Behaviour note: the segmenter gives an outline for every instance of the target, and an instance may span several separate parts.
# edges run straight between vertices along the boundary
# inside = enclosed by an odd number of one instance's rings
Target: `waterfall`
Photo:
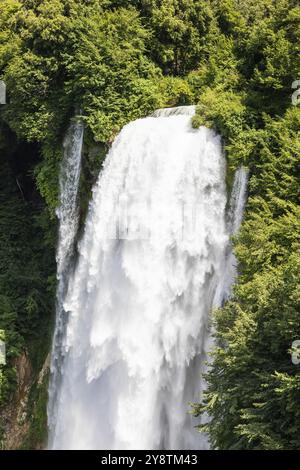
[[[57,413],[57,395],[60,385],[63,366],[64,350],[63,341],[65,336],[66,320],[66,316],[63,305],[64,299],[66,294],[68,281],[74,252],[74,244],[78,227],[78,210],[77,199],[79,183],[81,163],[81,156],[83,137],[83,124],[79,121],[71,123],[63,143],[63,157],[60,170],[59,189],[60,206],[57,210],[57,216],[59,221],[58,244],[56,257],[57,269],[56,316],[55,328],[52,348],[51,365],[51,374],[49,388],[48,421],[50,440]]]
[[[229,207],[227,225],[227,231],[230,236],[234,236],[238,233],[243,217],[246,200],[248,181],[248,169],[242,166],[236,170],[229,202]],[[230,297],[237,274],[237,261],[234,252],[233,252],[231,243],[229,243],[225,258],[225,264],[223,270],[222,279],[218,287],[215,302],[217,305],[221,305]]]
[[[195,106],[191,105],[189,106],[181,106],[173,108],[164,108],[156,110],[153,114],[153,117],[165,117],[179,115],[184,115],[193,116],[195,113]]]
[[[248,181],[248,176],[249,170],[242,166],[236,170],[235,174],[229,202],[229,208],[227,216],[227,234],[231,237],[237,235],[242,221],[246,202]],[[220,271],[220,280],[217,287],[213,303],[213,307],[219,307],[223,305],[225,301],[229,299],[232,293],[232,288],[235,282],[237,275],[237,261],[233,249],[230,237],[225,251],[225,256],[223,260],[223,265]],[[201,375],[207,373],[211,363],[211,358],[208,353],[213,349],[214,343],[213,337],[214,329],[210,328],[204,341],[203,353],[201,358],[202,360]],[[204,391],[206,387],[206,383],[202,380],[201,382],[200,393]],[[210,417],[206,416],[205,419],[208,421]]]
[[[248,182],[248,169],[242,166],[235,172],[235,173],[232,191],[231,193],[229,215],[229,229],[232,236],[238,233],[240,226],[242,222],[244,210],[246,199],[247,188]]]
[[[64,357],[63,372],[56,394],[56,410],[49,447],[56,449],[206,449],[209,445],[205,436],[199,434],[194,427],[197,423],[188,411],[188,403],[197,401],[204,384],[200,379],[207,348],[208,320],[212,308],[220,306],[229,287],[225,278],[231,258],[230,241],[231,227],[237,227],[242,208],[242,178],[232,197],[231,223],[226,222],[225,162],[220,137],[207,128],[192,129],[190,122],[194,110],[189,107],[185,113],[183,108],[172,110],[160,110],[151,117],[137,120],[125,126],[113,144],[93,192],[83,237],[78,246],[79,255],[75,270],[69,277],[68,291],[64,299],[63,309],[68,317],[63,339],[60,343]]]

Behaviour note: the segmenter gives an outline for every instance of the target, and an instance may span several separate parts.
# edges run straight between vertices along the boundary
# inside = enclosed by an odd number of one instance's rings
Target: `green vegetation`
[[[21,448],[26,450],[27,449],[43,448],[45,445],[47,437],[47,413],[48,391],[49,373],[43,377],[42,382],[35,382],[31,388],[27,410],[27,414],[29,415],[29,430],[24,439],[20,447]]]
[[[0,0],[0,78],[6,82],[8,104],[0,107],[1,196],[0,207],[1,240],[0,249],[0,331],[4,330],[9,362],[0,369],[0,402],[2,408],[13,400],[16,384],[15,359],[25,350],[29,353],[34,370],[28,408],[32,415],[30,430],[22,446],[34,448],[42,442],[45,430],[46,379],[38,385],[38,375],[49,350],[55,287],[56,208],[58,193],[58,175],[62,139],[71,117],[80,113],[86,127],[81,185],[81,213],[85,212],[91,187],[102,164],[104,151],[122,126],[131,120],[150,114],[155,108],[197,103],[197,112],[192,126],[206,125],[215,129],[223,135],[228,165],[228,187],[234,170],[242,163],[250,168],[249,199],[241,232],[234,242],[240,274],[233,298],[215,314],[216,344],[213,363],[207,377],[208,387],[200,403],[193,406],[195,414],[209,413],[211,420],[203,429],[209,433],[213,447],[223,449],[295,449],[300,447],[298,402],[300,397],[300,367],[292,364],[290,356],[292,341],[300,338],[299,305],[300,245],[299,207],[300,189],[300,108],[291,104],[291,83],[300,77],[300,8],[297,1],[288,0]]]
[[[224,35],[220,42],[228,45],[225,56],[215,51],[200,70],[201,95],[197,115],[194,119],[194,125],[205,124],[215,127],[225,138],[229,170],[242,163],[250,167],[249,199],[242,229],[235,242],[235,250],[239,263],[240,276],[232,299],[215,314],[215,327],[216,347],[213,353],[213,364],[207,375],[208,387],[200,404],[193,405],[196,416],[208,411],[211,418],[210,424],[200,425],[200,430],[208,431],[213,447],[221,449],[300,449],[299,427],[300,369],[291,362],[291,343],[300,337],[299,307],[300,251],[300,133],[300,108],[291,106],[291,85],[300,69],[299,57],[300,8],[298,2],[265,0],[258,2],[242,1],[239,10],[234,7],[234,1],[221,2],[217,13],[218,21]],[[223,80],[225,70],[234,80]],[[214,57],[221,58],[223,65],[219,65]],[[214,80],[205,79],[214,75]]]

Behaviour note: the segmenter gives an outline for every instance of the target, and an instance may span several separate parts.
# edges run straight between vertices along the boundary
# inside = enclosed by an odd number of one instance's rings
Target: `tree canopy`
[[[299,200],[300,196],[300,105],[294,106],[291,99],[293,81],[300,79],[300,5],[294,0],[0,0],[0,77],[7,85],[7,105],[0,107],[1,193],[1,220],[0,331],[5,331],[9,361],[0,373],[0,400],[2,405],[12,399],[15,386],[14,359],[25,349],[36,353],[41,349],[40,334],[50,337],[55,283],[55,252],[56,236],[55,209],[57,205],[59,164],[62,156],[62,140],[71,118],[75,115],[85,122],[84,162],[83,166],[81,208],[83,212],[94,177],[101,167],[102,156],[93,157],[92,149],[106,148],[123,125],[160,107],[193,104],[198,105],[192,126],[207,125],[222,134],[227,162],[227,180],[229,193],[234,170],[242,163],[250,169],[249,196],[241,232],[233,241],[240,274],[231,299],[214,314],[215,344],[212,363],[207,376],[208,388],[193,409],[199,417],[200,428],[208,433],[213,447],[220,449],[300,449],[299,421],[300,367],[291,362],[291,344],[300,337],[300,252]],[[204,412],[211,418],[207,424],[201,425]],[[32,434],[31,446],[37,445],[38,437]]]

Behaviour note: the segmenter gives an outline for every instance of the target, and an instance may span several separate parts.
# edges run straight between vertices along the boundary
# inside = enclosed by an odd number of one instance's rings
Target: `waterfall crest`
[[[81,165],[81,157],[84,127],[81,121],[76,121],[70,125],[63,143],[63,156],[60,170],[59,187],[59,195],[60,205],[56,212],[59,222],[57,254],[56,252],[57,272],[56,313],[56,318],[52,349],[51,364],[50,368],[51,374],[49,388],[48,415],[49,439],[51,442],[53,428],[56,421],[57,409],[57,395],[60,385],[63,368],[64,348],[63,343],[65,335],[66,321],[66,317],[63,305],[67,289],[68,281],[74,250],[74,245],[78,227],[78,219],[79,221],[77,200]]]
[[[194,105],[191,105],[187,106],[181,106],[170,108],[164,108],[158,109],[154,112],[152,116],[155,117],[166,117],[178,115],[193,116],[195,113],[195,107]]]
[[[93,192],[84,234],[79,246],[79,259],[69,284],[63,307],[69,316],[62,344],[64,359],[63,375],[56,394],[57,409],[50,448],[59,449],[208,449],[207,439],[195,430],[192,416],[188,412],[188,403],[198,400],[200,390],[204,385],[200,378],[207,346],[208,318],[212,308],[221,305],[225,272],[228,268],[228,250],[231,232],[226,222],[225,211],[226,205],[225,164],[220,137],[205,127],[196,130],[191,128],[190,117],[194,111],[189,107],[188,111],[161,110],[152,117],[137,120],[125,126],[113,144]]]

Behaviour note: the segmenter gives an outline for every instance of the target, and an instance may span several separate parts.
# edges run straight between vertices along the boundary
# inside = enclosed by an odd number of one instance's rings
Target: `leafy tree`
[[[259,4],[246,0],[239,5],[232,1],[220,2],[216,12],[220,29],[233,43],[237,80],[220,95],[223,83],[216,83],[212,88],[202,87],[197,114],[194,125],[205,123],[218,129],[225,138],[229,168],[234,169],[242,162],[250,167],[249,197],[244,221],[240,233],[234,242],[240,274],[232,299],[214,315],[216,347],[213,352],[213,363],[207,375],[208,387],[200,403],[194,406],[195,415],[209,414],[210,422],[199,426],[209,434],[213,447],[223,449],[298,449],[300,445],[299,436],[299,368],[292,363],[290,354],[292,342],[300,337],[299,322],[299,289],[300,269],[299,180],[300,110],[291,105],[290,88],[299,68],[298,45],[296,39],[299,26],[299,7],[295,2],[284,0],[278,2],[264,1]]]
[[[1,193],[0,210],[1,240],[0,273],[0,330],[5,330],[9,359],[0,376],[0,400],[2,404],[10,398],[15,384],[13,361],[26,347],[36,358],[36,371],[40,367],[48,345],[42,349],[38,337],[50,335],[55,283],[55,210],[58,200],[58,175],[62,152],[62,140],[71,117],[80,115],[85,124],[84,162],[83,167],[81,208],[83,212],[95,174],[99,171],[105,150],[121,127],[131,120],[150,114],[155,108],[197,103],[193,126],[204,125],[215,128],[223,137],[227,163],[227,183],[230,190],[234,170],[242,163],[250,168],[249,197],[243,226],[234,243],[240,274],[233,296],[227,304],[215,314],[216,346],[207,379],[208,387],[200,403],[194,406],[195,414],[209,413],[210,422],[200,428],[209,433],[213,447],[228,449],[299,449],[299,368],[290,361],[292,340],[299,338],[299,197],[300,111],[291,104],[291,83],[300,77],[300,6],[296,0],[52,0],[0,0],[0,77],[7,83],[8,105],[0,108]],[[31,406],[36,419],[28,441],[32,447],[45,426],[45,389],[31,394],[38,407]]]

